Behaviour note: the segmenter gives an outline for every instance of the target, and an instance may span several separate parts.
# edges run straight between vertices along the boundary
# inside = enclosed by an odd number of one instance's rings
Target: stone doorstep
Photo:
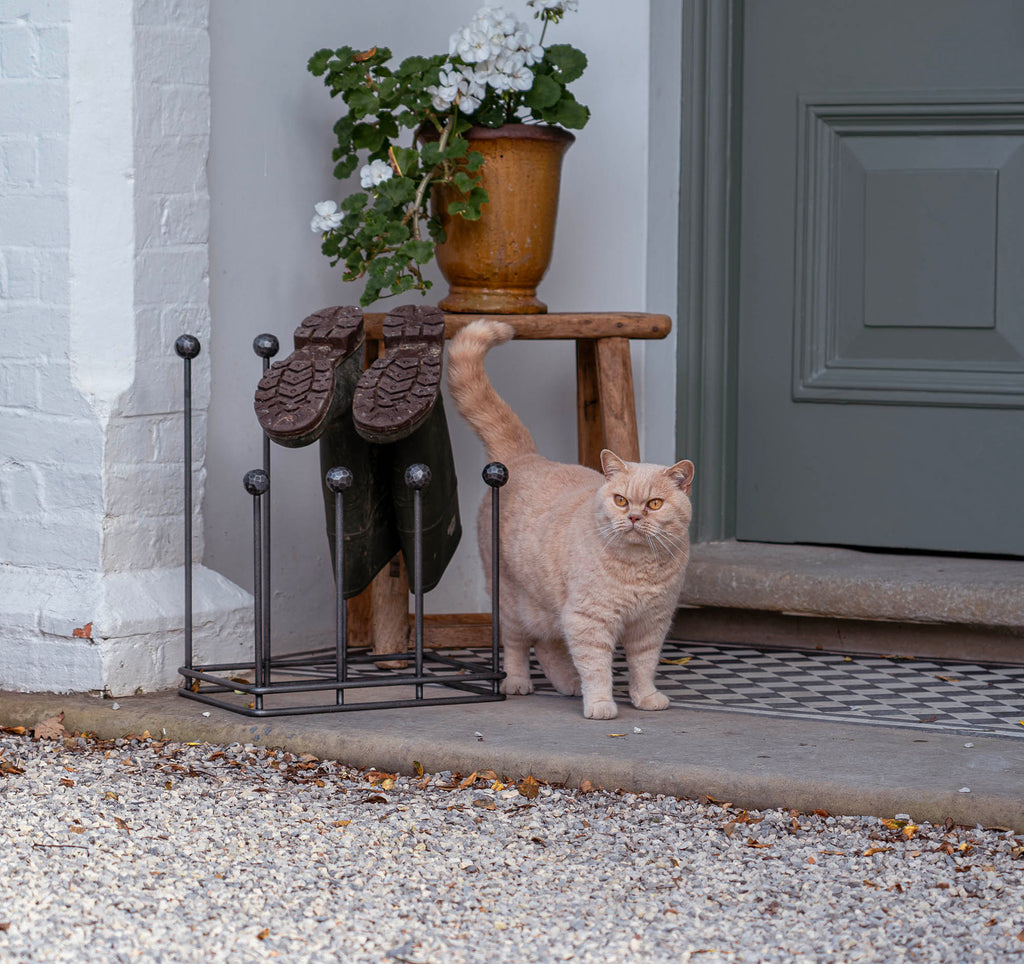
[[[1024,663],[1024,560],[882,553],[827,547],[725,541],[693,545],[686,581],[672,632],[675,638],[764,645],[1005,662]]]

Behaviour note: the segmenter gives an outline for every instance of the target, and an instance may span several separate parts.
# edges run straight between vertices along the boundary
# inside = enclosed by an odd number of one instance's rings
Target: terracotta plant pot
[[[466,134],[471,150],[483,153],[482,184],[490,198],[477,222],[446,214],[449,202],[463,197],[454,187],[434,187],[432,202],[446,230],[446,242],[436,247],[436,260],[449,286],[449,295],[439,302],[440,309],[451,312],[512,314],[547,312],[547,306],[536,297],[536,288],[547,271],[552,255],[563,155],[576,137],[558,127],[512,124],[495,129],[472,127]]]

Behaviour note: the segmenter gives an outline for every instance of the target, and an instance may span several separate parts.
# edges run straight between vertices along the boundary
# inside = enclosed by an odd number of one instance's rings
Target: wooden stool
[[[578,463],[600,470],[599,452],[608,447],[628,461],[640,461],[631,362],[630,339],[664,339],[672,327],[667,314],[608,312],[515,315],[445,314],[447,339],[459,329],[480,318],[508,323],[516,329],[515,339],[540,340],[575,340],[576,348]],[[409,581],[400,555],[375,578],[373,585],[349,603],[349,628],[352,645],[370,645],[375,653],[403,651],[406,646],[400,627],[408,627]],[[365,313],[368,365],[383,352],[382,327],[385,313]],[[469,641],[476,636],[464,617],[452,620],[468,632],[445,632],[445,644]],[[469,624],[479,622],[481,640],[489,630],[489,616],[469,617]],[[432,626],[443,626],[445,617],[430,617]]]

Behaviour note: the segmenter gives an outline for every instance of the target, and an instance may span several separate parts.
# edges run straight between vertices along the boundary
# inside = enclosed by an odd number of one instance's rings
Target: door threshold
[[[928,555],[889,554],[828,547],[731,541],[694,544],[672,636],[678,638],[890,654],[1015,663],[1024,661],[1024,561]]]

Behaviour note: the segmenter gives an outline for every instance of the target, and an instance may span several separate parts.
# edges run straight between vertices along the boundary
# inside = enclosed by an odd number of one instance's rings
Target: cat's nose
[[[641,520],[642,516],[639,514],[630,514],[628,517],[630,521],[634,526]]]

